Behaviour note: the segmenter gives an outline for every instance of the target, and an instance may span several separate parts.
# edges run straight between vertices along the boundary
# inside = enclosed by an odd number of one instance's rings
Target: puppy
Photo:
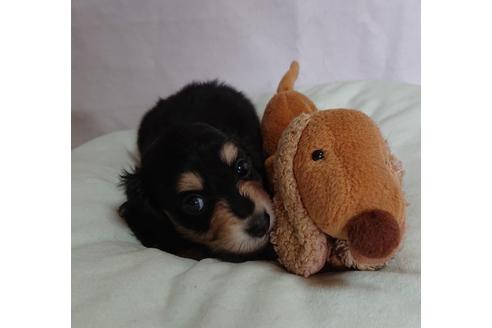
[[[269,195],[263,187],[264,179],[263,154],[259,120],[252,104],[244,95],[227,85],[214,81],[202,83],[192,83],[166,99],[160,99],[154,107],[144,115],[139,127],[137,143],[141,162],[130,172],[123,172],[122,183],[125,189],[127,201],[120,206],[119,213],[143,245],[157,248],[178,255],[195,258],[216,257],[231,261],[238,261],[262,257],[274,219]]]

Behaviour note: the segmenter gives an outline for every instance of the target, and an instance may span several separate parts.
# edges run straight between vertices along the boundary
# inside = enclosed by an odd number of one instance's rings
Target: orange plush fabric
[[[268,102],[262,121],[262,131],[265,151],[268,156],[272,155],[276,150],[276,146],[283,131],[291,121],[301,113],[305,112],[310,113],[318,110],[312,101],[302,94],[292,89],[297,78],[299,69],[298,63],[294,61],[289,70],[284,76],[279,84],[276,95]]]
[[[265,148],[269,156],[266,162],[267,174],[274,191],[274,209],[277,220],[271,238],[280,261],[289,271],[305,276],[315,273],[327,265],[338,268],[373,269],[383,266],[395,253],[401,244],[405,221],[405,203],[401,185],[403,171],[400,163],[393,155],[375,123],[365,113],[350,109],[337,109],[318,111],[313,103],[305,96],[292,89],[299,70],[298,63],[294,62],[280,83],[277,92],[267,105],[262,121],[262,130]]]

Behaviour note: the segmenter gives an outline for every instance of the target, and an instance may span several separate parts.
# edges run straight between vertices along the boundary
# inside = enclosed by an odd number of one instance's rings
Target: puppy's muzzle
[[[246,223],[245,232],[250,236],[254,238],[265,238],[272,228],[275,220],[272,208],[271,200],[269,196],[263,188],[262,184],[256,181],[247,181],[239,183],[239,191],[242,196],[250,199],[254,203],[255,207],[252,215],[247,219]]]
[[[248,234],[254,237],[260,238],[265,236],[269,231],[270,230],[271,222],[270,217],[268,213],[264,212],[265,213],[255,215],[250,218],[249,221],[249,226],[247,230],[246,230]]]

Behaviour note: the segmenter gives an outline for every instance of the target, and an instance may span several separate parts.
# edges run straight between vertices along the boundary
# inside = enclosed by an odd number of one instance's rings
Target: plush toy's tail
[[[277,94],[285,91],[290,91],[294,89],[294,85],[299,73],[299,65],[297,61],[293,61],[291,64],[289,69],[285,74],[279,83],[277,90]]]
[[[278,86],[277,91],[268,103],[263,116],[261,125],[264,142],[264,148],[268,157],[275,153],[278,141],[282,133],[292,120],[302,113],[312,113],[317,110],[315,105],[304,95],[294,90],[294,85],[299,73],[299,65],[297,61],[293,61],[290,66],[289,70],[285,73]]]

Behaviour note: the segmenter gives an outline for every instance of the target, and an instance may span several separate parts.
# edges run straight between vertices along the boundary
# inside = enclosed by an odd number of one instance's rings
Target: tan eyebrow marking
[[[231,142],[226,142],[222,147],[220,151],[220,157],[222,161],[229,165],[231,165],[236,158],[237,158],[238,152],[238,148]]]
[[[177,185],[177,190],[178,192],[182,192],[194,190],[203,190],[203,184],[204,186],[203,180],[201,176],[193,172],[186,172],[182,174],[178,180]]]

